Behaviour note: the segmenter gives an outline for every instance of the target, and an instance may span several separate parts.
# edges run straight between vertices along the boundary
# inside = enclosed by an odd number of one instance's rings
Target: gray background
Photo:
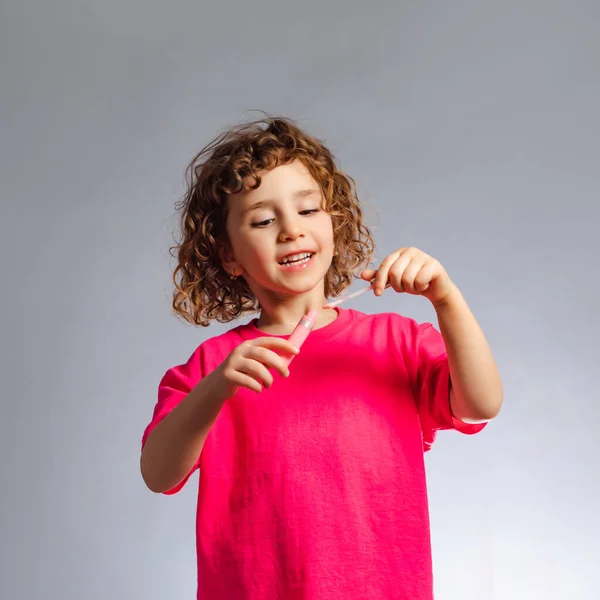
[[[360,196],[381,214],[379,225],[373,215],[379,259],[402,245],[415,245],[439,258],[463,290],[495,350],[505,383],[505,408],[497,421],[478,437],[443,434],[428,457],[437,599],[442,600],[595,599],[599,555],[600,457],[596,442],[599,420],[598,230],[600,181],[600,5],[597,1],[560,2],[543,0],[359,2],[145,2],[138,0],[3,2],[0,13],[1,117],[0,165],[2,293],[2,386],[0,428],[0,598],[65,600],[194,598],[195,588],[194,512],[197,475],[178,497],[158,497],[145,489],[138,470],[140,436],[154,406],[158,381],[166,369],[185,360],[202,340],[223,328],[195,329],[171,317],[169,247],[175,223],[173,204],[183,192],[183,169],[194,153],[226,125],[258,116],[244,111],[256,108],[289,116],[326,141],[358,183]],[[360,297],[353,306],[364,311],[396,310],[420,320],[435,319],[427,301],[386,293],[382,299]]]

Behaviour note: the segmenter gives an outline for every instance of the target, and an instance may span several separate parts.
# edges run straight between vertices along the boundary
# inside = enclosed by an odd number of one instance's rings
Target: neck
[[[326,301],[323,292],[318,293],[314,290],[306,294],[299,294],[283,298],[274,298],[264,299],[261,303],[261,312],[256,324],[262,331],[276,335],[286,335],[291,333],[301,318],[311,310],[318,310],[316,328],[322,327],[336,319],[338,314],[335,309],[323,308]]]

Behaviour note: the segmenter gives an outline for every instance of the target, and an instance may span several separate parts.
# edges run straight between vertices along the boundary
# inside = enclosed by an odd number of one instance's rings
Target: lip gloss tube
[[[300,349],[302,345],[316,324],[316,319],[318,312],[315,310],[310,310],[299,322],[288,339],[289,343],[299,349]],[[292,355],[289,359],[288,364],[295,358]]]

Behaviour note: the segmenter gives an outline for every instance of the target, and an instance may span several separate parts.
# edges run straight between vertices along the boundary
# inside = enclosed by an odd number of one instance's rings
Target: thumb
[[[361,272],[361,275],[360,275],[362,279],[370,282],[375,277],[377,270],[373,269],[366,269]]]

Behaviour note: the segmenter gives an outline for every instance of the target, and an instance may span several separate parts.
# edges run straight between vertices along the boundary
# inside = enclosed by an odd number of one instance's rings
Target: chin
[[[274,285],[274,289],[281,293],[290,294],[303,294],[311,292],[318,288],[320,284],[322,284],[323,279],[316,280],[313,278],[307,278],[306,280],[293,282],[278,282],[278,284]]]

